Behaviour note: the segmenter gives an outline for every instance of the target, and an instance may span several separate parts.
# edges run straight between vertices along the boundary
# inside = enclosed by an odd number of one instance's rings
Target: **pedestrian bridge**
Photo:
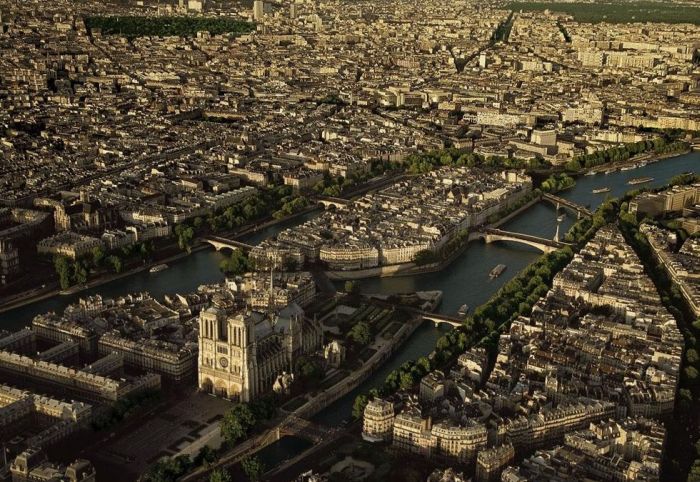
[[[249,252],[254,246],[235,240],[221,237],[217,236],[208,236],[203,238],[202,237],[202,241],[211,245],[218,251],[225,249],[235,250],[237,249],[241,250],[245,252]]]
[[[473,232],[469,235],[471,240],[481,239],[488,244],[501,241],[507,241],[527,245],[535,248],[544,253],[549,253],[569,245],[559,241],[543,238],[536,236],[490,228],[484,228]]]

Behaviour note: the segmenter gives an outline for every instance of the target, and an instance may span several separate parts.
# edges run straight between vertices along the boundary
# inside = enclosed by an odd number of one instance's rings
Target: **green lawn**
[[[131,38],[143,36],[193,36],[199,31],[207,31],[214,35],[226,33],[245,34],[255,30],[255,24],[248,22],[225,18],[195,17],[187,16],[153,17],[135,16],[91,16],[84,19],[88,30],[100,29],[104,35],[121,35]]]
[[[590,23],[606,22],[615,23],[648,22],[681,23],[692,23],[700,26],[700,6],[683,5],[666,2],[658,2],[646,0],[632,2],[619,0],[617,1],[604,1],[592,3],[542,2],[512,2],[507,4],[506,8],[516,11],[542,11],[548,9],[555,12],[562,12],[572,15],[577,22]]]

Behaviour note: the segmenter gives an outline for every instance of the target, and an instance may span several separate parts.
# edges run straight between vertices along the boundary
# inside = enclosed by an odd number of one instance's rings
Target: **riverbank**
[[[360,369],[351,373],[329,388],[310,398],[302,405],[285,415],[279,424],[252,438],[243,441],[227,453],[222,454],[218,462],[206,468],[202,467],[182,478],[182,482],[199,480],[216,467],[229,467],[235,464],[245,457],[252,456],[266,447],[279,440],[280,436],[278,429],[285,421],[295,417],[303,419],[308,419],[346,395],[366,381],[373,373],[382,368],[384,364],[416,330],[424,321],[421,316],[416,316],[401,326],[391,338],[380,345],[375,353],[364,363]],[[193,458],[205,444],[217,450],[222,442],[220,433],[212,427],[204,436],[181,450],[177,455],[186,455]],[[310,451],[316,451],[334,440],[343,433],[338,431],[335,437],[330,437],[300,453],[295,458],[296,462],[306,457]]]
[[[208,249],[211,249],[211,246],[205,243],[199,242],[188,251],[184,251],[156,261],[148,262],[124,272],[104,275],[79,286],[74,286],[67,289],[59,291],[60,295],[73,295],[88,289],[96,287],[112,281],[124,278],[150,269],[155,266],[169,263],[180,260],[194,253]]]
[[[210,245],[197,239],[194,246],[188,251],[182,251],[176,254],[157,259],[151,262],[117,273],[104,273],[83,284],[73,286],[65,290],[58,288],[54,282],[52,287],[14,296],[11,300],[7,300],[0,304],[0,314],[61,295],[65,296],[74,295],[103,285],[117,280],[127,278],[143,272],[158,264],[166,264],[182,260],[191,255],[205,250],[212,249]],[[230,235],[232,239],[238,239],[254,234],[281,224],[290,222],[321,209],[318,205],[312,205],[281,219],[274,219],[270,217],[262,223],[249,226],[241,230],[222,233],[225,237]]]
[[[0,314],[5,312],[41,301],[52,297],[61,295],[65,296],[77,294],[86,290],[98,287],[107,283],[124,278],[132,276],[136,274],[150,269],[150,268],[159,264],[165,264],[183,259],[191,254],[208,249],[212,247],[204,243],[201,243],[191,248],[190,252],[183,252],[124,271],[120,273],[109,274],[105,274],[91,280],[84,284],[71,287],[65,290],[59,288],[55,288],[39,294],[33,294],[23,298],[0,305]]]
[[[379,277],[381,278],[418,275],[440,271],[446,267],[460,255],[462,254],[469,244],[468,238],[454,251],[446,258],[436,263],[432,263],[420,266],[413,262],[358,270],[346,271],[326,271],[326,275],[330,280],[337,281],[348,281]]]
[[[411,276],[439,272],[447,267],[467,249],[468,245],[476,239],[469,237],[455,250],[445,258],[438,262],[419,266],[414,262],[349,271],[326,271],[327,277],[334,281],[348,281],[379,277],[380,278],[406,276]],[[522,206],[509,213],[494,223],[490,224],[489,227],[496,228],[508,222],[526,211],[541,201],[541,196],[536,196]]]
[[[666,159],[682,156],[693,152],[693,148],[689,148],[682,151],[669,153],[643,153],[623,161],[619,161],[614,163],[608,163],[585,169],[571,175],[576,176],[595,174],[602,174],[611,170],[619,170],[620,168],[632,166],[641,162],[648,164],[654,163]]]
[[[370,375],[380,368],[384,363],[416,330],[424,321],[421,316],[416,316],[400,327],[391,339],[379,346],[377,350],[362,366],[359,370],[353,372],[328,389],[313,397],[290,414],[303,418],[310,418],[356,388],[362,383],[368,379]]]

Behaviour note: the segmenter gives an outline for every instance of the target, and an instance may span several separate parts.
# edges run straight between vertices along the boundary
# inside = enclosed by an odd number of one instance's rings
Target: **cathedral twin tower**
[[[198,383],[202,391],[238,401],[249,402],[271,391],[276,378],[286,373],[292,373],[295,360],[301,355],[312,354],[322,346],[322,329],[318,323],[304,318],[304,312],[294,301],[276,313],[266,313],[244,309],[235,309],[215,302],[213,306],[202,311],[199,320],[199,364]]]

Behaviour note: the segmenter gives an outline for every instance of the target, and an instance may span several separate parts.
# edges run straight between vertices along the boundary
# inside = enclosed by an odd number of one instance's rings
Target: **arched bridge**
[[[420,311],[419,310],[419,314],[426,320],[434,322],[436,326],[440,324],[448,324],[454,327],[458,327],[462,325],[464,320],[463,318],[435,313]]]
[[[484,228],[470,234],[470,239],[482,239],[487,243],[502,241],[507,241],[519,243],[531,246],[545,253],[550,253],[569,244],[557,241],[530,235],[491,228]]]
[[[542,193],[542,199],[556,205],[557,207],[562,206],[576,213],[578,217],[583,216],[591,217],[594,213],[587,208],[571,201],[548,193]]]
[[[202,237],[202,241],[207,243],[213,246],[217,251],[221,251],[223,249],[229,249],[234,250],[239,249],[245,252],[250,251],[254,246],[235,240],[230,239],[217,236],[208,236],[203,238]]]
[[[318,203],[323,204],[327,209],[329,206],[333,206],[337,208],[341,208],[348,205],[351,201],[347,199],[335,197],[327,196],[317,196],[315,199]]]

